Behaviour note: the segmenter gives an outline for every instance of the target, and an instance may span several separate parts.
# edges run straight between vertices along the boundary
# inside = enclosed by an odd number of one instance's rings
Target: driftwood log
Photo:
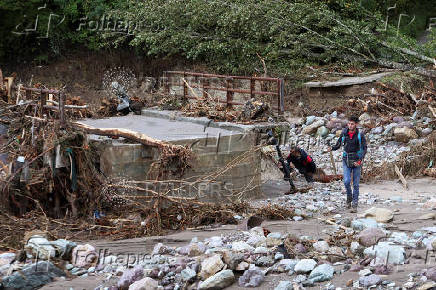
[[[180,145],[174,145],[151,137],[145,134],[134,131],[128,129],[118,128],[98,128],[94,127],[78,122],[72,122],[72,126],[76,128],[81,129],[87,133],[92,134],[104,136],[109,136],[122,137],[139,143],[148,146],[160,147],[160,148],[164,147],[176,149],[185,148]]]

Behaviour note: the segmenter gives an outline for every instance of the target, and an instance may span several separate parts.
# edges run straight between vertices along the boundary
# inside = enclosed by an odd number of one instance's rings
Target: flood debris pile
[[[181,110],[185,116],[194,117],[206,117],[214,121],[234,122],[248,124],[256,122],[263,122],[268,121],[268,118],[275,117],[268,103],[260,99],[251,99],[245,102],[243,106],[236,107],[228,106],[214,100],[208,100],[200,102],[190,102],[181,96],[166,96],[162,98],[157,107],[163,110]]]
[[[128,142],[134,142],[158,147],[160,156],[150,171],[150,182],[158,183],[165,179],[179,178],[182,185],[195,185],[201,182],[207,182],[202,175],[196,180],[183,181],[183,173],[190,165],[193,155],[188,147],[170,144],[139,134],[134,134],[121,129],[109,130],[87,127],[73,121],[59,122],[57,115],[34,116],[35,107],[29,104],[17,105],[4,105],[1,130],[2,151],[0,219],[1,218],[0,230],[6,234],[0,242],[1,249],[19,249],[23,246],[22,239],[25,232],[43,227],[46,233],[52,237],[66,238],[77,237],[87,238],[110,237],[114,239],[132,238],[146,235],[161,234],[168,230],[182,229],[219,223],[235,223],[233,215],[256,211],[244,203],[230,204],[218,204],[200,202],[195,198],[188,198],[172,195],[172,191],[157,192],[146,187],[143,182],[132,180],[109,179],[99,171],[97,150],[92,143],[88,143],[87,134],[97,134],[112,137],[123,137]],[[80,106],[80,99],[74,99],[67,102]],[[273,211],[266,210],[265,214]]]

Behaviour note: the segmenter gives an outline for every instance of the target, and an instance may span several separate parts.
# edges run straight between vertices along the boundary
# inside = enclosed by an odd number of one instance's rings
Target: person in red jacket
[[[313,175],[316,171],[316,165],[311,156],[307,154],[304,150],[296,146],[295,146],[291,148],[291,150],[289,156],[287,157],[287,161],[290,166],[291,162],[297,170],[298,170],[300,174],[303,174],[307,182],[313,182]]]

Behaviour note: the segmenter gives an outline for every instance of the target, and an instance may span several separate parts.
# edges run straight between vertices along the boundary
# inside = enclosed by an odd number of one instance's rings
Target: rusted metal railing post
[[[251,100],[254,96],[254,93],[253,93],[255,89],[255,80],[252,78],[250,78],[250,98]]]
[[[186,78],[186,74],[184,71],[183,76],[183,81],[182,79],[183,85],[183,97],[186,98],[188,94],[188,88],[186,84],[187,82]]]
[[[278,79],[277,82],[277,114],[281,115],[285,110],[284,96],[285,94],[285,83],[284,79]]]
[[[201,77],[202,88],[203,94],[203,98],[206,100],[208,97],[207,87],[209,86],[209,82],[207,78],[203,77]]]
[[[233,95],[233,91],[230,90],[233,89],[233,79],[231,78],[226,78],[226,99],[227,107],[230,108],[232,107]]]
[[[165,83],[164,84],[165,90],[169,96],[170,92],[170,83],[169,78],[167,72],[164,72],[164,81]]]

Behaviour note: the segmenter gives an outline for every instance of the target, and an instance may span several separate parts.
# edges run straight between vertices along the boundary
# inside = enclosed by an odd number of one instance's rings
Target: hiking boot
[[[353,213],[357,213],[357,206],[352,206],[350,212]]]
[[[352,199],[347,195],[346,203],[347,205],[347,209],[351,209],[352,203]]]

